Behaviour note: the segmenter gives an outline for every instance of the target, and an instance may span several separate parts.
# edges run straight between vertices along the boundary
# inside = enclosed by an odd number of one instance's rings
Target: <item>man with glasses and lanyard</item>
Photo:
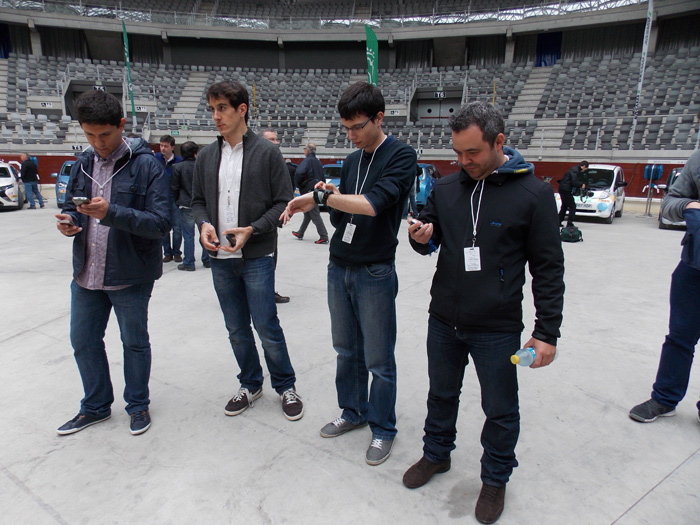
[[[384,133],[382,129],[385,105],[381,90],[362,81],[351,86],[342,95],[338,104],[342,126],[358,150],[347,157],[341,171],[339,188],[330,183],[319,182],[314,190],[291,201],[282,217],[285,222],[295,213],[308,211],[318,204],[326,204],[330,209],[330,219],[336,230],[331,240],[327,282],[333,344],[337,354],[336,388],[341,415],[321,429],[321,437],[331,438],[370,424],[372,438],[366,454],[366,463],[377,466],[389,457],[395,435],[396,367],[394,353],[396,338],[395,298],[398,290],[398,283],[394,261],[403,206],[415,177],[417,156],[411,147]],[[370,371],[373,379],[367,396]]]

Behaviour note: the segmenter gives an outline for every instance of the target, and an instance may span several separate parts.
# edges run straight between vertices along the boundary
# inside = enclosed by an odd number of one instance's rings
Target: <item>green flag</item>
[[[368,83],[374,86],[377,86],[378,72],[378,42],[375,33],[369,25],[365,25],[366,33],[366,51],[368,68]]]
[[[129,94],[131,103],[132,115],[132,121],[134,132],[137,124],[136,118],[136,114],[133,94],[133,90],[130,67],[129,52],[128,39],[124,21],[122,20],[125,62],[127,71],[127,77]]]

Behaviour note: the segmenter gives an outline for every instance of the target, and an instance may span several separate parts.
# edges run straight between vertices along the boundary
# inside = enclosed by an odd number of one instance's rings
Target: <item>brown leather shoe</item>
[[[163,258],[163,262],[166,263],[171,262],[173,260],[173,256],[169,255],[167,255]]]
[[[499,487],[485,484],[483,484],[475,509],[475,514],[476,518],[480,523],[489,524],[493,523],[498,520],[504,508],[504,501],[506,486],[504,485]]]
[[[444,462],[437,464],[431,462],[424,457],[423,456],[420,460],[406,471],[403,477],[403,482],[405,486],[412,489],[420,487],[427,483],[432,477],[434,474],[443,473],[449,471],[451,466],[451,461],[449,458]]]
[[[182,256],[178,255],[175,255],[173,258],[175,262],[182,262],[183,260]]]

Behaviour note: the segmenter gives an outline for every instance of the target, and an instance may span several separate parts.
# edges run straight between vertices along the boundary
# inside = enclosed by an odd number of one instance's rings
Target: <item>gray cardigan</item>
[[[239,227],[253,226],[253,234],[242,249],[244,258],[259,258],[275,252],[279,217],[293,196],[289,174],[282,155],[278,147],[267,140],[259,137],[248,129],[243,136],[243,156],[239,208]],[[192,208],[195,221],[201,232],[201,223],[205,221],[210,223],[218,230],[218,179],[223,137],[219,136],[217,140],[200,150],[197,156],[194,168],[192,202]]]

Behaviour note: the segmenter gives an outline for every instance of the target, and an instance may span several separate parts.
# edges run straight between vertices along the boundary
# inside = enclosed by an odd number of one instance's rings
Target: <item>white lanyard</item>
[[[103,183],[101,184],[96,180],[89,174],[84,170],[82,170],[85,175],[89,178],[98,186],[100,190],[103,190],[107,183],[109,183],[113,177],[123,169],[126,165],[126,164],[120,168],[115,172],[114,170],[110,177]],[[126,145],[129,150],[130,156],[131,158],[132,153],[131,149],[128,143],[122,138],[122,142],[126,144]],[[115,166],[116,164],[118,159],[115,159]],[[82,164],[80,168],[82,169]]]
[[[476,242],[477,230],[477,224],[480,212],[481,205],[481,201],[484,191],[485,185],[483,180],[478,181],[474,189],[470,198],[470,202],[471,206],[470,209],[471,217],[473,224],[473,243],[472,247],[474,247]],[[478,204],[475,217],[474,213],[474,206],[473,201],[474,195],[479,186],[480,182],[482,186],[479,197]]]
[[[358,191],[359,180],[360,174],[360,170],[362,159],[362,154],[360,157],[358,162],[358,166],[356,184],[355,194],[360,194],[368,177],[369,172],[375,155],[378,149],[381,147],[388,136],[385,136],[380,144],[373,152],[361,186],[360,186]],[[351,214],[349,222],[351,225],[355,214]]]

